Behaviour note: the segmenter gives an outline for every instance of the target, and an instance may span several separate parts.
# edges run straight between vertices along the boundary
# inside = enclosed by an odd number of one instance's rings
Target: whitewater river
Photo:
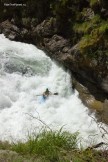
[[[85,142],[87,139],[90,143],[94,141],[96,142],[103,141],[101,137],[101,133],[97,125],[89,115],[88,109],[83,105],[81,101],[78,97],[78,91],[73,92],[71,86],[71,81],[70,74],[64,71],[62,67],[58,66],[56,63],[52,62],[50,58],[46,56],[44,52],[38,49],[34,45],[17,42],[14,42],[9,40],[4,37],[4,35],[0,35],[0,140],[23,140],[27,138],[28,132],[39,131],[40,128],[46,125],[54,130],[59,129],[63,126],[63,129],[70,132],[74,132],[79,131],[81,136]],[[42,94],[46,88],[49,88],[51,92],[57,92],[60,94],[57,96],[52,96],[44,103],[40,103],[40,97],[35,95]]]

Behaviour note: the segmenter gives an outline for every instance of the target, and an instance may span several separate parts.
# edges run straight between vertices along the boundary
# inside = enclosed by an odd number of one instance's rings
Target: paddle
[[[58,95],[57,91],[56,93],[52,94],[53,95]]]
[[[58,95],[57,91],[56,93],[50,94],[51,95]],[[35,95],[38,96],[42,96],[42,94],[40,95]]]

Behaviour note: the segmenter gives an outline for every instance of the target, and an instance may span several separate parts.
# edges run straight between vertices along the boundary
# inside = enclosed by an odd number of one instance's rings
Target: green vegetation
[[[79,33],[79,34],[83,33],[81,34],[90,34],[94,29],[98,28],[101,23],[102,20],[101,19],[99,15],[95,15],[91,20],[87,21],[85,21],[81,23],[74,24],[73,28],[75,32]]]
[[[22,143],[14,144],[11,149],[23,155],[35,155],[42,156],[46,159],[48,160],[59,161],[59,158],[62,158],[62,153],[59,153],[64,150],[69,151],[73,149],[73,150],[77,149],[77,139],[78,133],[72,134],[65,132],[60,132],[62,131],[56,132],[48,131],[44,131],[38,135],[33,135],[31,138],[31,135],[26,143]]]
[[[98,5],[100,2],[100,0],[90,0],[90,5],[91,7],[95,5]]]
[[[7,142],[1,142],[0,145],[0,149],[3,151],[0,151],[0,159],[4,160],[4,162],[8,159],[8,162],[24,162],[24,160],[27,160],[27,162],[70,162],[72,159],[72,162],[84,162],[88,161],[93,162],[99,162],[99,160],[102,162],[106,162],[107,156],[107,152],[97,151],[96,151],[92,149],[85,149],[87,150],[82,149],[78,149],[79,138],[78,137],[78,133],[71,134],[68,132],[64,132],[61,130],[59,131],[43,131],[42,133],[38,134],[29,135],[27,142],[24,143],[20,142],[10,144]]]
[[[89,57],[89,56],[93,58],[101,57],[100,56],[100,55],[98,51],[100,47],[102,47],[101,52],[101,56],[105,57],[107,56],[107,52],[108,44],[107,45],[108,39],[108,22],[104,20],[98,15],[97,14],[93,16],[90,20],[84,21],[82,23],[78,23],[74,24],[73,29],[75,32],[76,33],[80,35],[79,46],[79,48],[80,52],[84,54]],[[92,56],[91,54],[92,52]]]

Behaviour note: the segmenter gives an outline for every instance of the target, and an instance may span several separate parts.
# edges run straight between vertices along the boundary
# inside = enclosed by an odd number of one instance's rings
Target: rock
[[[107,92],[108,92],[108,75],[104,78],[103,79],[101,84],[102,88],[103,89]]]
[[[25,17],[23,18],[22,19],[22,26],[25,28],[30,29],[37,26],[38,24],[38,19],[36,18]]]
[[[64,47],[62,50],[63,53],[65,53],[69,51],[69,48],[68,47]]]
[[[20,162],[31,162],[32,160],[31,158],[31,161],[28,157],[27,159],[20,155],[14,151],[6,150],[0,150],[0,162],[17,162],[15,161]],[[34,160],[33,160],[33,161],[37,162]]]
[[[55,35],[50,39],[44,38],[44,41],[45,47],[49,52],[54,53],[56,52],[56,54],[61,52],[59,51],[63,51],[62,50],[64,47],[67,48],[67,52],[69,49],[66,47],[69,43],[67,40],[60,36],[56,35]]]
[[[85,20],[91,20],[94,16],[94,11],[90,8],[85,8],[82,13],[83,16]]]
[[[31,28],[36,27],[38,24],[38,19],[36,18],[32,18],[31,21]]]
[[[2,29],[6,29],[11,30],[18,32],[19,32],[19,28],[11,23],[9,20],[7,20],[1,23],[1,25]]]
[[[107,98],[104,102],[103,107],[102,119],[104,122],[105,120],[108,125],[108,101]]]
[[[11,32],[8,36],[9,39],[11,40],[15,40],[16,35],[15,32]]]
[[[101,101],[95,98],[94,95],[91,94],[91,92],[89,92],[88,88],[79,83],[73,76],[72,79],[72,84],[74,87],[79,93],[79,97],[82,101],[84,105],[86,105],[89,109],[90,112],[88,113],[90,114],[95,111],[95,115],[97,119],[98,122],[103,122],[107,124],[108,124],[108,100],[106,99],[103,101]]]
[[[16,38],[19,37],[20,31],[18,27],[14,25],[10,22],[8,21],[10,20],[7,20],[2,23],[0,25],[1,32],[7,37],[12,40],[18,39]]]
[[[0,28],[1,32],[2,33],[11,40],[19,41],[23,42],[27,42],[30,43],[28,42],[32,43],[34,37],[32,37],[32,32],[29,32],[31,31],[26,28],[22,28],[22,26],[20,30],[16,25],[12,24],[12,19],[11,22],[8,20],[7,20],[5,21],[0,24]]]
[[[77,81],[76,81],[74,77],[72,83],[74,85],[75,89],[79,92],[79,96],[84,104],[88,107],[93,110],[96,110],[100,112],[103,110],[103,102],[96,100],[92,94],[91,96],[91,94],[88,89],[88,88],[84,86]]]
[[[38,26],[34,29],[34,33],[38,34],[40,37],[46,37],[53,36],[56,32],[57,34],[56,21],[54,18],[50,18],[49,20],[44,20],[41,24],[37,25]]]
[[[22,36],[22,37],[28,33],[28,30],[25,28],[23,28],[21,32]]]
[[[22,25],[27,28],[30,28],[31,26],[31,18],[27,17],[29,18],[22,18]]]
[[[88,100],[88,104],[90,108],[95,110],[99,112],[102,112],[103,110],[103,103],[102,102],[97,100],[93,97],[92,98]]]

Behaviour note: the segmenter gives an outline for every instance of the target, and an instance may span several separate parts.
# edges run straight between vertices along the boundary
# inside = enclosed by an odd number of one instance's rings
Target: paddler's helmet
[[[46,88],[46,92],[49,92],[49,90],[50,89]]]

